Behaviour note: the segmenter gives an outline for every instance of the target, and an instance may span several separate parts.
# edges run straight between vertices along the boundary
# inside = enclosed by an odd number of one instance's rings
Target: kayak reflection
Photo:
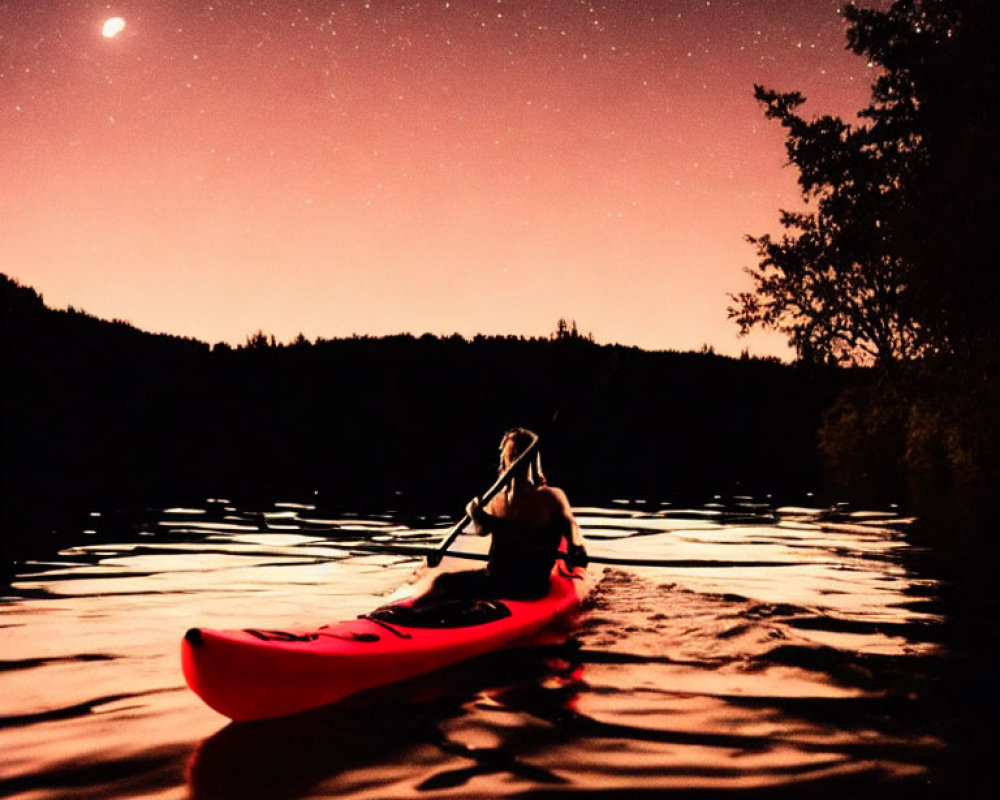
[[[187,766],[187,778],[193,800],[289,800],[307,797],[376,794],[396,785],[400,794],[457,788],[478,776],[496,775],[502,779],[519,778],[541,784],[562,783],[561,777],[524,759],[545,744],[538,732],[571,713],[577,694],[583,686],[583,665],[572,643],[498,652],[393,686],[370,691],[327,708],[283,718],[246,723],[232,723],[198,745]],[[524,714],[538,723],[499,727],[482,722],[483,714]]]

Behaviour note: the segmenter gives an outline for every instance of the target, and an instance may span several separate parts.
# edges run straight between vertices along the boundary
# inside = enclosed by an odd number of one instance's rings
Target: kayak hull
[[[538,600],[498,600],[504,614],[498,618],[447,627],[424,627],[397,622],[391,611],[407,612],[415,602],[413,598],[387,606],[389,615],[377,614],[305,631],[282,631],[189,629],[182,642],[182,668],[189,687],[211,708],[237,722],[285,716],[325,706],[366,690],[399,682],[486,653],[526,642],[578,608],[593,586],[585,568],[568,569],[559,562],[553,570],[548,594]]]

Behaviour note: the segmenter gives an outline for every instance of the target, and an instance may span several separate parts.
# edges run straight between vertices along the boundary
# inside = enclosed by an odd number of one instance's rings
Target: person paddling
[[[550,574],[557,557],[565,558],[570,567],[587,565],[587,558],[581,535],[566,495],[563,490],[547,485],[537,457],[523,461],[504,490],[495,495],[483,508],[477,498],[468,504],[467,513],[473,522],[475,534],[493,536],[486,569],[442,574],[436,580],[431,594],[435,598],[494,598],[533,599],[547,594]],[[500,444],[500,471],[504,473],[537,438],[532,432],[521,427],[506,432]]]

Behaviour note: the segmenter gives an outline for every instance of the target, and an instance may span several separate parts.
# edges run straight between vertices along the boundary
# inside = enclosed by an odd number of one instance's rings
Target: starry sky
[[[778,230],[778,209],[800,205],[795,171],[786,165],[781,126],[766,120],[752,95],[754,82],[807,95],[806,114],[835,113],[851,119],[867,102],[873,69],[846,49],[840,0],[425,0],[414,2],[375,0],[0,0],[0,271],[41,292],[50,307],[70,306],[149,330],[237,344],[259,328],[285,342],[302,332],[307,338],[398,333],[548,335],[560,317],[574,319],[599,342],[683,350],[709,345],[726,354],[789,355],[781,336],[760,334],[742,340],[726,317],[727,293],[750,288],[742,268],[756,262],[745,235]]]

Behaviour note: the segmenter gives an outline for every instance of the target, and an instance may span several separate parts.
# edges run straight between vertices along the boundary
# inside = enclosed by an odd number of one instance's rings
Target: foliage
[[[898,0],[887,12],[846,7],[849,46],[880,69],[868,107],[860,112],[856,126],[829,115],[806,121],[797,111],[805,100],[798,92],[780,93],[757,85],[755,94],[769,116],[786,128],[789,161],[798,169],[806,210],[780,212],[785,235],[749,237],[759,253],[759,267],[749,270],[755,289],[734,296],[729,312],[744,333],[755,326],[783,331],[803,361],[886,365],[940,353],[981,350],[996,344],[998,290],[996,241],[989,233],[996,208],[996,61],[991,52],[996,35],[996,4],[986,0]]]
[[[980,380],[966,371],[938,365],[938,370],[916,370],[904,376],[848,371],[853,385],[842,391],[824,414],[817,441],[828,487],[858,502],[879,502],[889,498],[907,499],[911,510],[929,519],[942,518],[952,530],[961,518],[970,529],[995,529],[995,488],[1000,480],[1000,421],[995,410],[1000,407],[1000,392],[996,383]]]
[[[919,157],[912,160],[908,201],[903,208],[895,247],[914,268],[911,312],[931,331],[946,353],[964,360],[986,358],[1000,346],[1000,316],[997,312],[1000,301],[1000,252],[993,229],[998,208],[998,62],[995,53],[1000,27],[996,0],[905,0],[883,14],[868,10],[850,9],[848,16],[854,22],[849,39],[854,52],[870,54],[887,69],[873,88],[878,104],[874,122],[901,137],[908,132],[919,142]]]
[[[889,236],[892,210],[899,204],[904,181],[887,154],[888,147],[870,127],[852,128],[832,116],[805,123],[794,110],[805,101],[799,93],[780,94],[757,87],[755,96],[766,105],[768,117],[779,119],[789,132],[787,148],[791,161],[800,167],[800,184],[816,210],[803,212],[781,211],[781,224],[790,232],[777,240],[768,234],[748,238],[757,248],[761,267],[750,271],[757,290],[736,296],[737,307],[729,310],[744,332],[757,324],[786,331],[801,360],[843,363],[888,362],[912,357],[922,346],[919,327],[905,312],[906,265],[893,251]]]
[[[906,409],[892,387],[883,383],[874,387],[860,383],[841,392],[834,403],[826,411],[818,433],[818,447],[822,457],[828,483],[856,503],[883,502],[888,497],[898,497],[904,492],[902,459],[907,435]]]
[[[806,209],[781,212],[782,235],[749,237],[759,256],[751,291],[734,296],[729,312],[744,333],[757,325],[786,333],[802,361],[872,366],[877,369],[848,370],[852,386],[826,411],[817,442],[828,480],[853,498],[901,496],[925,517],[965,518],[974,534],[988,529],[993,490],[1000,477],[1000,257],[993,230],[998,209],[998,61],[994,55],[1000,5],[994,0],[897,0],[886,10],[846,7],[848,47],[878,69],[869,104],[852,125],[829,115],[806,121],[800,114],[803,96],[755,87],[766,116],[784,125],[789,160],[797,169]]]

